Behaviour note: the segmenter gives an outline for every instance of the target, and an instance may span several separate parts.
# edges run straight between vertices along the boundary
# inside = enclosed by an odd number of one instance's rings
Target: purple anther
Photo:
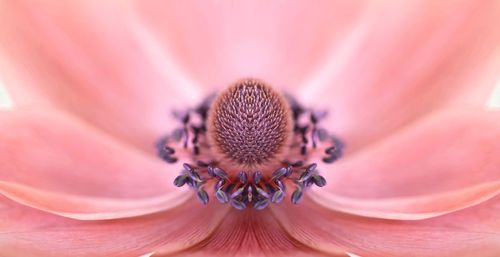
[[[283,191],[281,190],[277,190],[277,192],[276,190],[272,196],[271,201],[271,202],[275,203],[279,203],[283,200],[285,195]]]
[[[287,177],[289,177],[292,173],[293,170],[292,166],[288,166],[286,169],[286,172],[284,176]]]
[[[175,150],[167,145],[166,146],[168,139],[167,137],[163,137],[156,145],[157,149],[157,153],[159,157],[163,160],[168,163],[175,163],[177,160],[177,158],[171,155],[175,153]]]
[[[311,123],[316,124],[318,121],[318,119],[317,114],[316,116],[314,112],[313,111],[310,115],[310,119]]]
[[[163,150],[165,145],[167,144],[169,138],[168,136],[165,136],[161,137],[157,142],[156,140],[155,147],[158,151],[159,151]]]
[[[248,176],[246,172],[242,171],[241,171],[238,176],[240,183],[245,184],[248,182]]]
[[[306,180],[303,184],[305,188],[307,188],[313,185],[314,183],[313,179],[311,178],[310,178]]]
[[[215,184],[215,190],[219,190],[223,187],[226,182],[224,180],[220,180],[216,183],[218,184]]]
[[[331,138],[334,144],[340,152],[344,147],[344,142],[337,137],[336,136],[332,136]]]
[[[163,147],[164,152],[170,155],[175,153],[175,150],[172,148],[166,145]]]
[[[300,160],[292,163],[289,164],[293,167],[299,167],[303,166],[303,162],[304,161]]]
[[[194,172],[190,172],[188,173],[191,179],[196,182],[200,183],[204,181],[203,180],[199,175],[198,173],[193,171]]]
[[[306,145],[306,143],[307,145],[309,141],[307,137],[306,138],[306,134],[303,134],[302,137],[302,143]]]
[[[302,146],[300,149],[301,156],[302,155],[306,155],[307,151],[307,147],[306,146]]]
[[[183,166],[184,170],[188,172],[187,173],[192,180],[197,182],[201,182],[203,181],[199,175],[195,170],[190,164],[184,163]]]
[[[306,169],[306,172],[312,172],[317,168],[317,164],[315,163],[311,163],[313,164],[308,165]]]
[[[258,171],[254,173],[253,176],[253,181],[255,184],[259,184],[262,178],[262,173],[259,171]]]
[[[175,129],[172,133],[170,138],[173,139],[173,140],[178,142],[179,141],[184,137],[185,133],[184,129],[182,128],[179,128]]]
[[[196,163],[197,166],[200,167],[208,167],[209,165],[209,164],[201,160],[197,160]]]
[[[184,170],[189,171],[187,172],[194,171],[194,169],[190,164],[186,163],[184,163],[183,166]]]
[[[182,123],[187,124],[189,122],[190,116],[189,111],[174,111],[173,114],[177,119],[181,120]]]
[[[329,132],[328,134],[327,130],[321,128],[317,128],[319,129],[316,129],[316,133],[319,140],[323,142],[324,141],[326,141],[329,137]]]
[[[258,187],[256,187],[256,191],[257,191],[259,195],[265,198],[269,198],[269,194],[265,191],[262,189]]]
[[[216,193],[216,198],[217,198],[219,202],[223,203],[227,203],[229,200],[229,199],[226,193],[222,190],[217,190]]]
[[[332,156],[325,157],[321,160],[323,160],[323,162],[328,163],[332,163],[336,161],[338,158],[339,160],[339,156],[332,155]]]
[[[342,156],[342,150],[343,146],[342,142],[337,139],[333,138],[334,142],[335,145],[326,149],[325,152],[328,156],[323,158],[323,161],[327,163],[332,163],[337,160]]]
[[[308,180],[312,175],[312,173],[310,172],[305,171],[302,173],[301,174],[297,180],[297,182],[298,182],[302,183]]]
[[[215,167],[214,166],[213,171],[214,175],[220,178],[221,179],[227,179],[227,173],[223,170],[221,168]]]
[[[267,199],[263,199],[263,200],[258,201],[254,203],[253,207],[258,210],[260,210],[264,209],[269,205],[269,201]]]
[[[285,186],[282,181],[278,180],[276,180],[274,181],[277,186],[280,190],[285,191]]]
[[[177,158],[172,156],[168,154],[162,153],[159,154],[159,155],[161,159],[163,159],[165,162],[169,163],[173,163],[177,162],[178,159]]]
[[[302,189],[298,188],[292,193],[291,200],[291,201],[293,204],[297,204],[301,199],[303,195]]]
[[[312,111],[310,115],[310,119],[311,123],[316,124],[320,120],[327,116],[327,112],[325,111]]]
[[[276,170],[272,173],[272,178],[271,178],[272,180],[281,178],[282,177],[287,173],[287,168],[283,167],[280,168]]]
[[[187,177],[186,180],[186,184],[191,187],[196,187],[196,182],[194,181],[189,177]]]
[[[204,204],[207,204],[209,202],[209,198],[208,194],[205,190],[201,189],[199,189],[197,193],[197,196],[200,201]]]
[[[207,170],[208,173],[211,177],[215,177],[214,171],[214,167],[210,166],[209,166]]]
[[[244,202],[234,199],[231,200],[231,205],[235,208],[239,210],[244,210],[246,208],[246,204]]]
[[[232,193],[230,197],[233,198],[235,198],[239,196],[243,193],[244,189],[244,187],[241,187],[239,188],[235,191]]]
[[[329,147],[325,149],[325,153],[330,155],[331,154],[336,153],[334,152],[338,149],[337,148],[336,146],[332,146],[330,147]]]
[[[186,182],[187,176],[185,175],[179,175],[181,176],[177,176],[174,180],[174,185],[178,187],[182,187]]]
[[[319,187],[322,187],[326,185],[326,180],[323,176],[317,175],[316,175],[312,177],[312,179],[314,183],[315,184]]]

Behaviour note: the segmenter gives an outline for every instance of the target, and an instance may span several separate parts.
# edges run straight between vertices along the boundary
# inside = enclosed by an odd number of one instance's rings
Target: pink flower
[[[151,253],[181,256],[297,256],[354,254],[364,256],[500,256],[500,113],[483,106],[497,79],[499,69],[500,7],[497,1],[291,1],[139,1],[135,2],[93,1],[20,1],[0,2],[0,73],[17,107],[0,113],[0,256],[138,256]],[[206,207],[194,200],[192,191],[171,184],[181,168],[181,164],[166,165],[155,154],[152,144],[177,124],[166,115],[170,110],[192,106],[214,90],[221,90],[237,79],[248,76],[261,78],[278,89],[285,89],[302,102],[315,108],[326,108],[332,113],[323,125],[338,134],[347,145],[344,157],[335,164],[320,166],[328,183],[325,187],[309,190],[301,203],[293,206],[288,200],[260,211],[252,209],[240,211],[212,200]]]

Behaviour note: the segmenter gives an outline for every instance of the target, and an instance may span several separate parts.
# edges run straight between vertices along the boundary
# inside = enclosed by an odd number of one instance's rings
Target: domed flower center
[[[290,109],[285,99],[271,88],[260,81],[253,79],[246,79],[238,82],[218,96],[209,111],[208,128],[208,135],[215,150],[224,158],[244,168],[257,168],[274,159],[285,151],[292,133],[292,124]]]
[[[222,204],[230,203],[234,208],[242,210],[251,207],[259,210],[265,208],[271,203],[280,203],[291,188],[290,199],[294,205],[301,200],[306,190],[312,186],[323,186],[327,183],[319,173],[318,162],[331,163],[340,158],[342,151],[342,143],[318,125],[326,113],[305,108],[290,96],[283,96],[261,81],[254,79],[247,79],[239,81],[215,97],[209,97],[195,108],[173,113],[180,122],[180,126],[157,143],[158,154],[165,161],[174,165],[181,157],[183,161],[181,174],[175,178],[174,184],[179,187],[186,185],[194,189],[199,200],[206,205],[212,195]]]

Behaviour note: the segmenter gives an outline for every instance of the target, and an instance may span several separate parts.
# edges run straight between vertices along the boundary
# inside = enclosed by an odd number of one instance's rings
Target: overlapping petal
[[[272,213],[268,210],[261,211],[251,210],[246,210],[242,211],[233,209],[228,214],[221,225],[205,240],[197,245],[178,254],[180,256],[275,256],[288,256],[292,257],[307,256],[324,256],[322,253],[303,244],[290,237],[283,229]],[[330,256],[347,256],[340,248],[335,254]],[[159,256],[163,256],[161,251],[158,251]]]
[[[498,1],[451,1],[434,2],[410,1],[389,1],[382,3],[376,1],[370,5],[347,36],[327,53],[322,62],[303,84],[303,99],[317,108],[322,107],[330,111],[329,128],[333,128],[348,144],[346,151],[351,152],[390,135],[406,124],[435,109],[447,106],[461,109],[465,105],[484,105],[497,82],[500,68],[500,31],[496,28],[500,21],[500,5]]]
[[[424,220],[412,221],[388,220],[359,217],[340,213],[326,209],[310,201],[304,202],[299,206],[288,204],[282,208],[273,208],[273,212],[281,223],[283,228],[299,241],[314,248],[328,252],[339,247],[348,252],[361,256],[371,256],[375,257],[396,256],[423,257],[430,256],[452,257],[456,256],[467,257],[483,256],[488,257],[498,256],[500,252],[500,199],[496,197],[479,205],[449,214]]]
[[[70,219],[50,214],[21,205],[0,196],[0,252],[5,256],[50,257],[76,256],[83,257],[91,256],[100,257],[108,256],[125,257],[134,257],[153,252],[161,247],[165,252],[167,248],[171,252],[180,251],[201,241],[213,232],[228,210],[212,204],[204,207],[199,206],[195,199],[174,209],[165,212],[139,217],[113,220],[97,221],[84,221]],[[194,207],[201,211],[192,212]]]
[[[174,108],[184,108],[196,103],[207,90],[201,89],[179,68],[168,54],[167,50],[156,44],[154,38],[135,24],[139,22],[131,16],[130,5],[126,2],[75,1],[71,2],[51,1],[1,1],[0,6],[0,15],[4,18],[0,28],[0,69],[1,75],[16,105],[37,107],[49,105],[64,109],[101,128],[111,135],[151,152],[151,143],[171,127],[170,111]]]
[[[27,205],[69,217],[84,219],[98,219],[140,215],[173,208],[186,200],[189,195],[183,190],[173,186],[172,181],[178,172],[166,168],[163,162],[153,156],[146,156],[140,151],[115,140],[83,122],[54,111],[25,111],[20,110],[0,112],[0,193]]]
[[[328,182],[326,187],[311,192],[312,199],[329,208],[366,216],[401,219],[422,219],[467,207],[489,199],[500,193],[500,158],[500,111],[479,110],[459,111],[452,110],[439,112],[418,121],[381,142],[340,161],[324,172]]]
[[[259,77],[277,87],[287,86],[292,90],[298,86],[316,68],[327,52],[346,36],[365,9],[364,1],[316,1],[312,2],[302,1],[267,1],[263,0],[226,2],[212,1],[185,1],[181,3],[155,0],[137,1],[136,8],[138,14],[158,37],[164,45],[171,47],[174,55],[181,65],[206,86],[226,85],[247,76]]]

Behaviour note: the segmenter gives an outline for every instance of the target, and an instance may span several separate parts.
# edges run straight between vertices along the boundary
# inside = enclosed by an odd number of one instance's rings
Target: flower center
[[[222,93],[215,101],[209,111],[208,128],[208,133],[211,144],[220,156],[243,168],[251,168],[256,169],[270,162],[285,150],[292,133],[291,116],[288,105],[282,96],[260,81],[253,79],[241,80]]]
[[[321,187],[327,183],[319,173],[316,159],[320,159],[325,163],[332,163],[342,155],[342,145],[338,139],[319,126],[319,122],[327,113],[306,109],[290,96],[283,96],[261,81],[254,79],[245,79],[239,81],[215,97],[209,97],[195,108],[180,112],[173,112],[182,125],[157,143],[158,155],[168,163],[176,163],[179,157],[186,159],[181,174],[174,180],[174,184],[180,187],[186,185],[195,189],[199,200],[205,204],[209,202],[209,193],[215,196],[218,201],[224,204],[229,202],[234,208],[244,209],[250,206],[256,209],[266,208],[270,203],[278,203],[282,201],[290,187],[295,188],[289,199],[295,204],[299,202],[305,190],[314,185]]]

